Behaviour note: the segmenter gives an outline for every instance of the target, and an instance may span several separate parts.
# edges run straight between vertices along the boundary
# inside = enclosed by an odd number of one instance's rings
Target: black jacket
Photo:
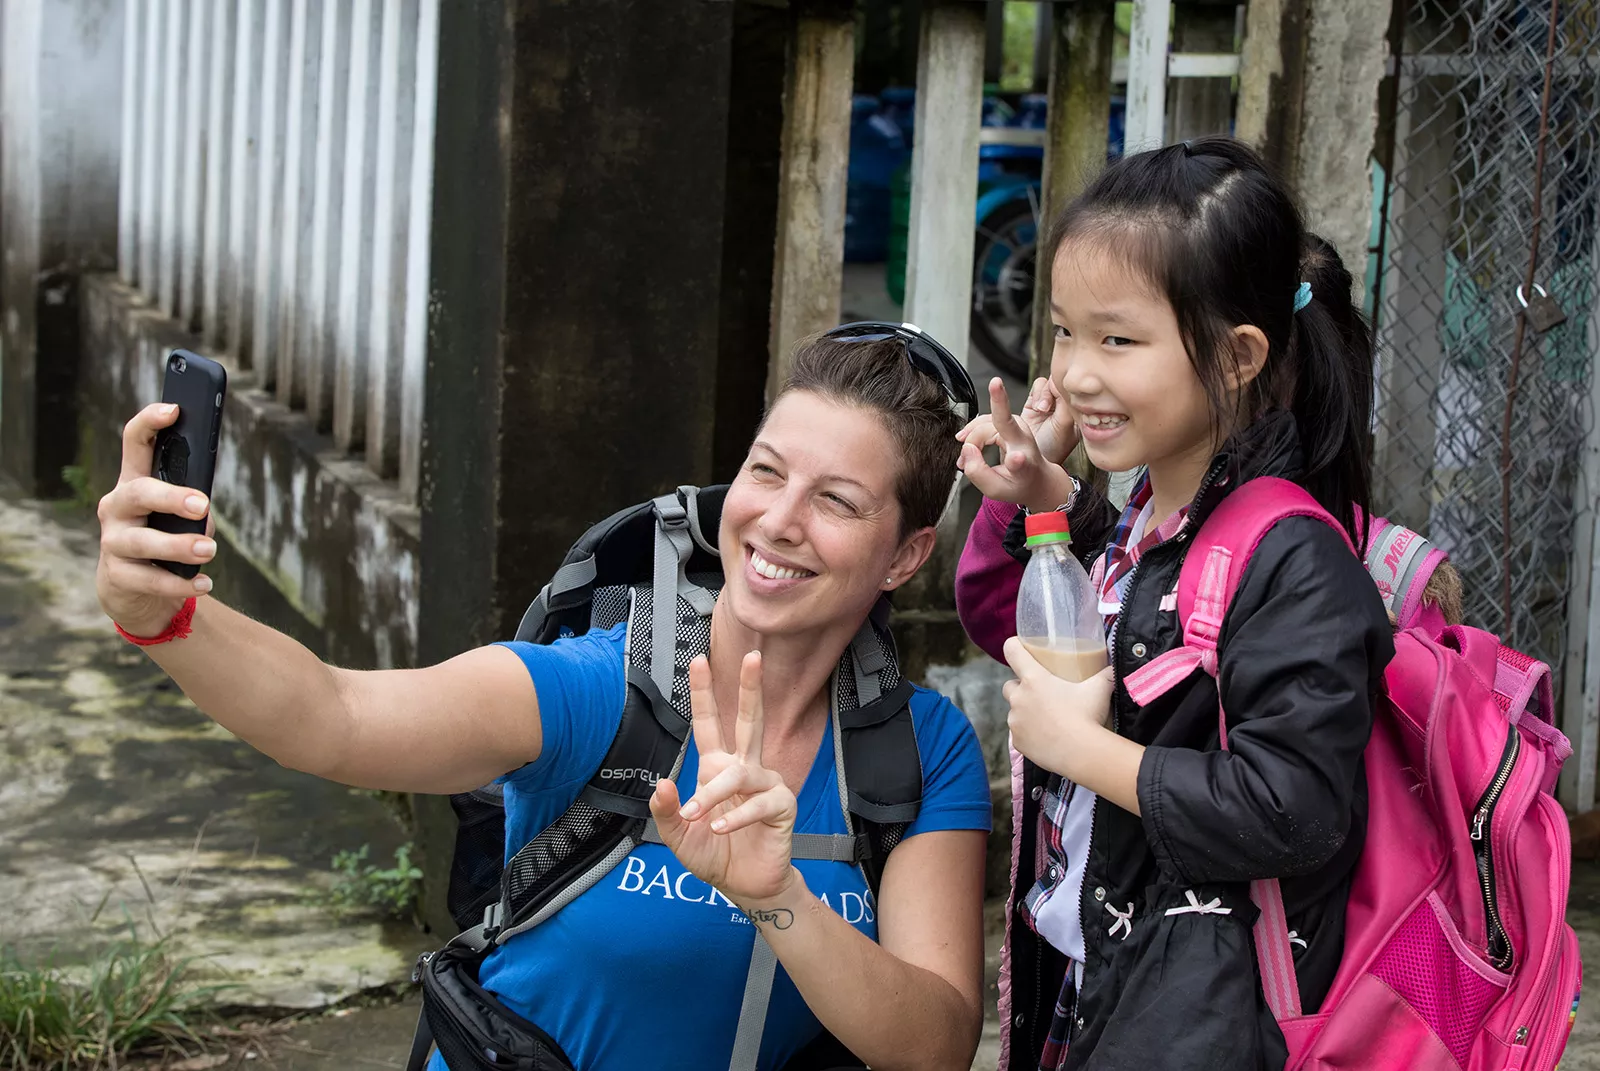
[[[1293,517],[1262,539],[1223,624],[1217,680],[1200,671],[1146,708],[1135,706],[1120,682],[1125,676],[1182,641],[1177,613],[1158,608],[1162,595],[1175,589],[1189,541],[1184,533],[1145,552],[1127,589],[1110,656],[1119,682],[1112,701],[1115,731],[1147,747],[1138,774],[1139,818],[1101,799],[1096,806],[1081,905],[1087,955],[1066,1065],[1131,1071],[1282,1068],[1287,1051],[1257,981],[1248,881],[1280,877],[1305,1012],[1317,1010],[1333,979],[1343,950],[1345,908],[1353,869],[1364,841],[1366,793],[1362,756],[1371,731],[1374,697],[1393,650],[1392,630],[1373,582],[1337,532],[1315,519]],[[1063,982],[1065,960],[1018,915],[1012,923],[1010,1051],[1013,1071],[1035,1068]],[[1194,532],[1231,488],[1260,475],[1297,479],[1303,468],[1293,417],[1277,413],[1258,422],[1215,458],[1189,511]],[[1113,532],[1119,513],[1087,488],[1072,508],[1071,528],[1087,562],[1098,556]],[[1019,860],[1036,859],[1040,792],[1054,776],[1026,762]],[[1218,899],[1230,914],[1165,913],[1187,904],[1190,890],[1202,904]],[[1039,876],[1023,865],[1009,899],[1013,912]],[[1020,516],[1006,533],[1006,549],[1022,559]],[[1219,685],[1229,728],[1229,753],[1219,749]],[[1117,925],[1107,906],[1133,911],[1131,932]]]

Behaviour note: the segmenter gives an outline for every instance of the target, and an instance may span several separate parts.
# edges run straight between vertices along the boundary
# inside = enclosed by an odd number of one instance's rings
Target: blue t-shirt
[[[724,896],[688,872],[666,846],[644,843],[603,879],[543,924],[510,940],[484,962],[479,979],[506,1004],[553,1036],[580,1071],[631,1071],[643,1067],[719,1068],[728,1065],[756,930]],[[606,631],[558,641],[551,645],[507,644],[525,663],[535,683],[544,733],[539,759],[504,778],[508,857],[567,810],[604,758],[619,725],[625,695],[624,625]],[[905,835],[948,829],[991,829],[989,782],[975,733],[964,715],[941,695],[918,687],[910,701],[924,777],[922,810]],[[758,1068],[775,1070],[822,1029],[780,964],[769,1005]],[[839,862],[796,861],[810,890],[861,932],[877,940],[875,905],[859,869]],[[830,724],[798,798],[796,833],[847,833],[839,802]],[[698,757],[691,739],[678,782],[687,797],[695,782]],[[445,1068],[437,1053],[431,1071]]]

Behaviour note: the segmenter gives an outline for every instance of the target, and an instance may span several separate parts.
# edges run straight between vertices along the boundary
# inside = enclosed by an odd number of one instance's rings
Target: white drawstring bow
[[[1126,911],[1118,911],[1115,906],[1109,903],[1105,903],[1106,910],[1113,915],[1115,920],[1108,930],[1108,935],[1116,936],[1119,929],[1123,931],[1121,939],[1125,941],[1132,933],[1131,919],[1135,905],[1129,901]]]
[[[1205,903],[1201,903],[1194,889],[1188,889],[1186,893],[1187,904],[1167,909],[1165,916],[1173,916],[1190,913],[1204,915],[1218,914],[1223,915],[1232,914],[1232,908],[1223,907],[1220,897],[1211,900]]]

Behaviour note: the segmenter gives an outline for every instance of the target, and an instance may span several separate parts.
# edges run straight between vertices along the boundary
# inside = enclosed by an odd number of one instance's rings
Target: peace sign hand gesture
[[[957,466],[985,496],[1042,511],[1056,508],[1068,498],[1072,482],[1061,465],[1079,440],[1069,407],[1049,380],[1041,378],[1035,383],[1020,418],[1010,413],[1008,396],[1002,381],[997,377],[990,382],[991,413],[977,417],[956,435],[963,444]],[[982,455],[984,447],[998,446],[1002,454],[999,464],[990,466]]]
[[[707,658],[698,656],[689,667],[693,735],[699,760],[695,795],[680,808],[680,795],[672,779],[660,780],[649,804],[663,841],[695,876],[742,906],[782,896],[800,878],[792,863],[792,840],[797,808],[796,797],[778,773],[762,766],[763,703],[761,654],[752,651],[742,660],[734,747],[729,751],[724,741]]]

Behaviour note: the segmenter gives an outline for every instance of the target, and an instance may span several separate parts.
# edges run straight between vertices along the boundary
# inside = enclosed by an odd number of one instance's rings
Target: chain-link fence
[[[1517,292],[1528,269],[1534,212],[1536,157],[1550,13],[1550,0],[1395,0],[1406,29],[1379,144],[1389,166],[1376,185],[1381,213],[1372,285],[1380,348],[1375,438],[1375,504],[1395,519],[1426,531],[1450,551],[1465,580],[1467,618],[1563,670],[1567,649],[1568,596],[1577,575],[1587,585],[1587,541],[1574,527],[1591,495],[1581,472],[1585,443],[1594,422],[1589,389],[1595,341],[1590,315],[1596,298],[1597,199],[1600,195],[1600,21],[1595,0],[1560,2],[1542,197],[1544,234],[1536,279],[1563,307],[1569,319],[1543,336],[1528,330],[1510,413],[1510,540],[1504,541],[1501,453],[1516,329]],[[1508,627],[1502,607],[1502,568],[1510,561],[1513,615]]]

